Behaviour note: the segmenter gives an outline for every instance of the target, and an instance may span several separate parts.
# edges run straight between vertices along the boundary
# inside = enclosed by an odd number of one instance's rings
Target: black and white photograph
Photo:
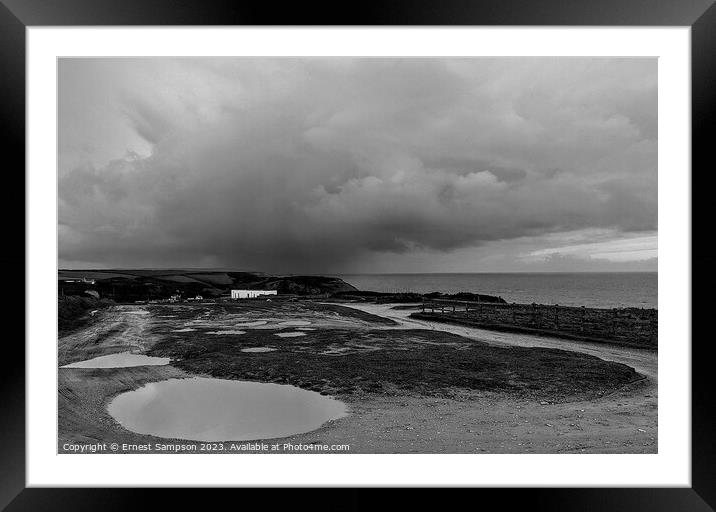
[[[58,454],[316,454],[658,454],[658,225],[658,58],[648,57],[384,57],[62,57],[57,60],[57,330],[57,450]]]

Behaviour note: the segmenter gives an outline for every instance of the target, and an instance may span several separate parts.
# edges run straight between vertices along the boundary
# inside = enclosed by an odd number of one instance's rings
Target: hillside
[[[178,294],[185,298],[200,295],[206,298],[213,298],[228,294],[231,289],[261,289],[276,290],[281,294],[310,295],[328,295],[339,292],[357,291],[354,287],[338,278],[318,276],[278,276],[255,272],[241,272],[173,269],[169,270],[150,270],[104,269],[100,270],[60,270],[58,276],[60,295],[86,295],[94,290],[101,297],[121,302],[141,300],[162,299]]]

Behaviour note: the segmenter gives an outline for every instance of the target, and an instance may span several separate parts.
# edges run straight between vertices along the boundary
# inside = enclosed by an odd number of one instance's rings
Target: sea
[[[656,272],[617,273],[473,273],[373,274],[340,274],[336,276],[359,289],[382,292],[411,292],[422,293],[439,292],[446,293],[469,292],[500,296],[508,302],[523,303],[556,304],[568,306],[583,306],[597,308],[616,308],[623,307],[658,308],[658,281]]]

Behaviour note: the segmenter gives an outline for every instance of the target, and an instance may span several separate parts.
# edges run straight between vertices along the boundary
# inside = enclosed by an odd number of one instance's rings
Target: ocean
[[[501,296],[506,302],[552,304],[601,308],[631,307],[658,308],[658,281],[656,272],[640,272],[636,273],[439,273],[417,274],[342,274],[336,275],[359,289],[383,292],[408,292],[427,293],[435,291],[446,293],[470,292]]]

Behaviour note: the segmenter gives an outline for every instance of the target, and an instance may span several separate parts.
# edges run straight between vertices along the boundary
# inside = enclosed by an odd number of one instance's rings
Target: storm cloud
[[[225,58],[219,59],[64,59],[60,60],[59,261],[97,266],[218,266],[282,272],[346,272],[365,269],[368,261],[377,270],[393,270],[417,254],[437,258],[463,253],[462,270],[481,271],[480,258],[520,245],[522,253],[505,255],[514,261],[545,253],[551,265],[576,253],[560,252],[554,240],[597,232],[611,245],[640,236],[655,237],[657,226],[657,68],[656,59],[556,58],[410,59],[304,58],[300,59]],[[655,247],[642,258],[651,261]]]

